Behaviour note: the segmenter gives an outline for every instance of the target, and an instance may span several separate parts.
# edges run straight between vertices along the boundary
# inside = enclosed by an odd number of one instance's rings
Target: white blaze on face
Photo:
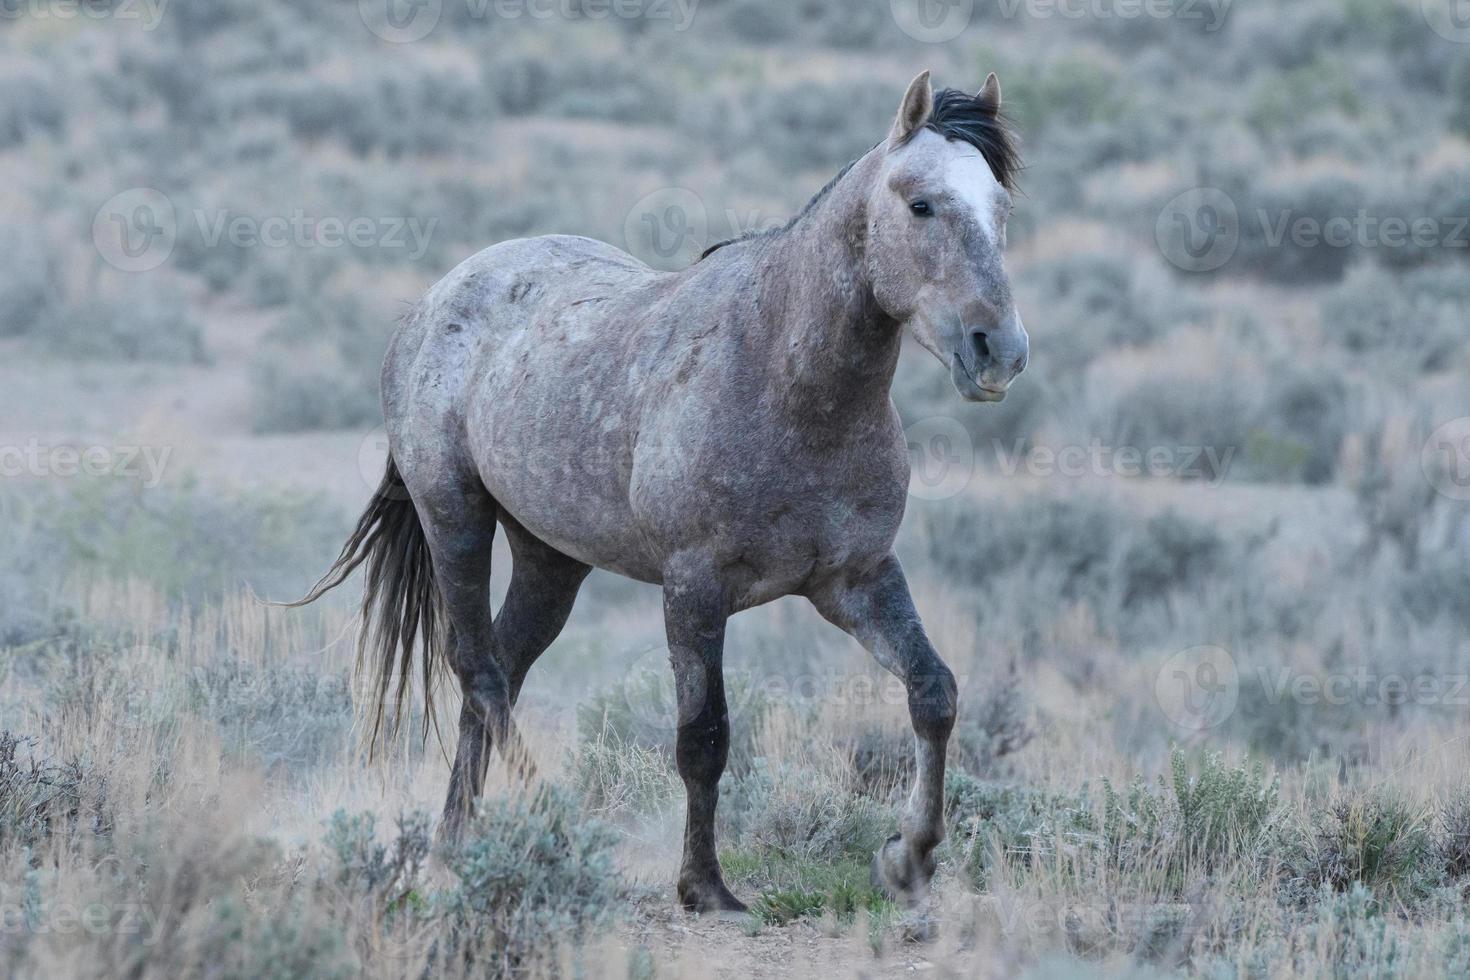
[[[967,144],[950,141],[946,144],[948,151],[944,172],[945,184],[956,199],[971,209],[977,222],[991,242],[1001,245],[1001,219],[1008,207],[1005,190],[997,180],[979,150]]]

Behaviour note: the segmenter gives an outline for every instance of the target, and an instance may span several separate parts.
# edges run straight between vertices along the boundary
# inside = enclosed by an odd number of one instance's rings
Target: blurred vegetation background
[[[216,492],[182,487],[182,477],[233,493],[293,490],[350,510],[365,494],[350,453],[378,422],[376,371],[397,315],[461,258],[499,239],[554,232],[592,235],[665,263],[667,239],[688,223],[697,246],[785,219],[839,169],[885,133],[904,83],[927,66],[941,85],[972,87],[996,69],[1028,159],[1008,257],[1034,346],[1033,368],[1002,406],[967,412],[926,357],[905,357],[894,395],[907,421],[947,415],[968,433],[977,470],[960,496],[914,507],[911,553],[954,587],[978,593],[976,623],[994,624],[991,582],[1051,579],[1109,635],[1172,643],[1181,613],[1158,617],[1150,604],[1219,605],[1243,620],[1217,629],[1234,647],[1301,636],[1327,648],[1343,633],[1400,648],[1404,635],[1355,622],[1386,604],[1416,630],[1470,626],[1463,508],[1433,491],[1420,454],[1431,431],[1470,407],[1468,237],[1455,219],[1470,215],[1470,58],[1435,30],[1417,2],[1313,0],[1148,8],[1174,16],[1038,16],[1031,5],[977,4],[958,38],[932,45],[905,35],[886,0],[834,5],[721,0],[596,19],[574,0],[556,16],[499,16],[494,5],[432,4],[432,31],[411,43],[389,43],[363,4],[219,1],[167,6],[155,24],[103,4],[94,17],[23,16],[4,22],[0,123],[1,196],[0,330],[8,392],[2,432],[8,445],[130,438],[175,449],[164,487],[90,487],[72,512],[95,515],[70,554],[49,545],[35,562],[153,574],[97,552],[96,527],[134,544],[172,533],[171,520],[221,533]],[[1220,190],[1238,212],[1238,245],[1220,268],[1190,273],[1165,234],[1172,200],[1201,186]],[[143,187],[162,193],[172,233],[152,268],[129,272],[109,220],[138,221],[126,203]],[[1395,245],[1373,232],[1339,248],[1278,229],[1357,216],[1437,223],[1437,240]],[[305,582],[305,570],[272,577],[240,557],[265,547],[243,526],[236,542],[180,548],[167,578],[223,586],[223,571],[178,576],[179,562],[222,560],[260,588]],[[1159,476],[1117,477],[1117,452],[1165,449],[1176,468]],[[1101,473],[1061,474],[1035,454],[1104,447]],[[1001,616],[1021,619],[1009,643],[1034,634],[1054,606],[1015,602]],[[351,242],[329,241],[320,221],[367,222]],[[55,595],[45,576],[25,573],[11,589]],[[1300,591],[1280,589],[1283,561],[1299,566]],[[302,562],[301,535],[290,534],[290,568]],[[16,620],[34,619],[36,602],[16,601]],[[1424,656],[1454,653],[1436,638]]]
[[[1362,946],[1381,908],[1350,889],[1362,884],[1446,929],[1470,864],[1426,843],[1432,804],[1336,795],[1392,778],[1404,747],[1450,745],[1464,736],[1465,708],[1447,696],[1404,703],[1358,693],[1342,704],[1281,695],[1276,671],[1321,678],[1360,670],[1454,683],[1470,661],[1470,516],[1430,438],[1470,407],[1470,47],[1438,33],[1420,0],[1240,0],[1215,23],[1200,4],[1151,5],[1174,16],[1038,16],[1029,4],[976,3],[964,31],[938,45],[905,34],[889,1],[701,0],[691,18],[591,16],[579,0],[542,19],[446,0],[426,37],[395,44],[371,30],[358,2],[174,0],[153,25],[104,2],[75,17],[43,3],[0,21],[0,291],[0,638],[5,670],[0,722],[61,754],[135,745],[107,724],[63,734],[98,703],[122,704],[182,738],[201,729],[284,785],[280,799],[318,815],[347,793],[353,690],[341,642],[340,608],[305,633],[263,640],[229,604],[241,588],[283,599],[324,569],[373,486],[378,364],[398,314],[463,257],[502,239],[548,233],[589,234],[662,265],[688,217],[692,248],[785,219],[887,131],[905,84],[920,70],[972,91],[996,70],[1028,164],[1009,236],[1009,269],[1032,340],[1032,365],[1003,404],[976,411],[955,399],[945,372],[917,349],[906,354],[893,395],[907,423],[950,419],[973,451],[952,494],[916,493],[899,545],[928,624],[966,686],[956,757],[967,824],[951,863],[976,888],[992,883],[992,838],[1016,849],[1061,827],[1105,844],[1087,874],[1046,885],[1065,895],[1094,872],[1117,886],[1123,821],[1154,845],[1204,836],[1181,769],[1178,804],[1138,788],[1065,803],[1001,785],[1077,786],[1096,775],[1167,770],[1173,743],[1265,758],[1289,775],[1284,793],[1306,829],[1227,862],[1247,881],[1284,872],[1282,938],[1310,919]],[[858,855],[893,815],[908,745],[901,711],[872,717],[797,698],[795,730],[828,732],[838,765],[772,755],[777,736],[741,748],[729,793],[737,879],[763,887],[767,922],[863,903]],[[646,818],[678,794],[660,738],[620,715],[663,660],[656,592],[599,574],[524,696],[530,723],[571,742],[573,779],[598,813]],[[870,669],[807,612],[783,602],[732,623],[729,664],[759,683]],[[1213,730],[1179,729],[1154,697],[1163,664],[1201,643],[1228,649],[1237,670],[1239,705]],[[1213,187],[1236,211],[1234,250],[1218,268],[1190,272],[1169,235],[1180,194]],[[1169,454],[1167,473],[1061,472],[1036,461],[1091,448]],[[162,220],[172,231],[148,268],[131,272],[114,218]],[[1207,762],[1233,820],[1277,790]],[[56,467],[57,446],[101,446],[118,466],[99,478],[68,477]],[[1367,823],[1397,863],[1388,878],[1338,855]],[[1279,229],[1362,217],[1378,228],[1338,246]],[[134,446],[170,451],[162,480],[141,479],[118,461]],[[1170,901],[1187,892],[1172,856],[1144,890]],[[1444,794],[1462,768],[1452,751],[1418,774]],[[1432,221],[1435,234],[1395,244],[1381,223]],[[1277,950],[1264,940],[1219,953],[1232,969]],[[333,846],[349,864],[363,825],[338,821]],[[365,229],[353,242],[327,245],[322,220]],[[813,861],[848,861],[842,881],[814,880]],[[229,233],[237,219],[246,230],[287,229],[269,243]]]

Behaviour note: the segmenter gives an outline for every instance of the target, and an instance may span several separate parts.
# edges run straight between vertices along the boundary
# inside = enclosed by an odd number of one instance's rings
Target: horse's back
[[[508,241],[492,245],[465,259],[433,286],[403,320],[390,345],[382,373],[384,408],[391,434],[395,418],[413,411],[416,392],[424,385],[451,397],[462,394],[464,384],[518,334],[546,321],[546,314],[575,299],[566,295],[591,286],[623,292],[660,275],[624,251],[587,237],[558,235]]]
[[[627,288],[660,275],[624,251],[606,243],[579,236],[556,235],[508,241],[492,245],[467,258],[429,290],[420,305],[420,312],[427,318],[472,319],[515,327],[527,325],[524,309],[554,301],[556,294],[586,281],[598,281]]]

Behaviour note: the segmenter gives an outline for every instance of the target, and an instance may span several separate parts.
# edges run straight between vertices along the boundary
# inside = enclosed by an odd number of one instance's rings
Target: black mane
[[[1017,177],[1023,167],[1008,118],[985,103],[957,89],[948,88],[936,93],[932,111],[924,125],[909,135],[909,139],[923,129],[933,130],[947,140],[963,142],[976,148],[986,161],[997,181],[1009,192],[1017,191]],[[816,206],[856,164],[856,159],[848,164],[814,196],[780,231],[787,231]],[[728,245],[773,234],[779,229],[762,229],[711,245],[700,256],[701,261],[714,252]]]

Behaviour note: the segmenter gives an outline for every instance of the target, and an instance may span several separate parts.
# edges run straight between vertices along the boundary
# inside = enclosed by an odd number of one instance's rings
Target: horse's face
[[[978,147],[962,139],[948,138],[928,125],[935,107],[927,71],[911,85],[889,139],[880,174],[869,198],[868,261],[876,298],[885,311],[910,327],[921,344],[950,369],[954,386],[965,399],[998,402],[1029,361],[1029,340],[1011,295],[1003,260],[1007,220],[1013,207],[1011,197]],[[957,106],[957,113],[974,122],[995,124],[1000,105],[1000,87],[992,75],[978,96]]]

